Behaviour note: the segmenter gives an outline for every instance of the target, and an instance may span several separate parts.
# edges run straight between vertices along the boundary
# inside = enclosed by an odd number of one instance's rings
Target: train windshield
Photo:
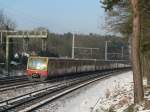
[[[38,58],[35,57],[33,58],[29,58],[28,63],[28,69],[37,70],[47,70],[47,58],[40,58],[36,57]]]

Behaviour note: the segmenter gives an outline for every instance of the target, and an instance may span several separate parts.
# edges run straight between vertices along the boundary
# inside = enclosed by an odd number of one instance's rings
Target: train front
[[[27,74],[30,80],[31,80],[40,81],[38,80],[42,81],[47,79],[48,75],[48,57],[29,57],[27,67]]]

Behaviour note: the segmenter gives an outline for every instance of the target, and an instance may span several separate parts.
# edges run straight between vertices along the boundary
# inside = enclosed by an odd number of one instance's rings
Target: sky
[[[0,0],[0,9],[2,9],[12,20],[16,22],[17,26],[17,29],[27,30],[28,29],[32,29],[36,27],[40,27],[40,26],[48,28],[51,32],[60,33],[73,32],[78,33],[82,33],[86,34],[91,33],[104,34],[105,31],[103,30],[104,20],[105,16],[104,18],[105,13],[103,8],[101,8],[101,4],[100,4],[99,0]]]

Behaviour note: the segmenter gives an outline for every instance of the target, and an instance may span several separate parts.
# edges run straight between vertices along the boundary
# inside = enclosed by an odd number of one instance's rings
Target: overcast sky
[[[17,24],[17,29],[31,29],[35,27],[44,26],[42,27],[47,27],[50,31],[60,33],[69,32],[86,33],[96,33],[100,34],[104,33],[103,27],[104,17],[104,9],[101,8],[101,3],[100,5],[99,0],[0,0],[0,9],[3,9],[6,14],[14,20]]]

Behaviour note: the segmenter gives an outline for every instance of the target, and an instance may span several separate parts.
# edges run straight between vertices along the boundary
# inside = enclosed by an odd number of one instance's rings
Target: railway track
[[[88,73],[83,73],[81,74],[81,73],[74,75],[67,77],[69,76],[67,76],[56,78],[53,77],[52,79],[46,81],[40,82],[32,82],[28,80],[26,76],[22,76],[22,77],[17,76],[12,78],[10,77],[7,79],[2,79],[1,78],[2,82],[0,82],[0,92],[4,92],[8,90],[15,90],[19,88],[28,87],[26,86],[31,86],[44,83],[50,83],[50,82],[52,83],[60,81],[67,80],[73,78],[80,77],[78,76],[82,77],[80,75],[88,75],[92,73],[90,72],[86,72]],[[100,73],[98,72],[91,72],[94,73]],[[4,82],[6,83],[3,83]]]
[[[32,82],[28,80],[23,81],[25,80],[22,81],[22,80],[18,82],[11,83],[0,85],[0,92],[4,92],[8,90],[17,90],[19,88],[23,88],[24,87],[36,85],[46,83],[54,83],[60,81],[69,80],[67,79],[76,78],[74,77],[64,77],[60,78],[58,79],[59,78],[55,79],[57,78],[53,78],[50,80],[39,82],[33,82],[32,80]]]
[[[4,92],[8,90],[15,90],[19,88],[28,87],[26,86],[31,86],[39,84],[48,83],[54,83],[60,81],[66,80],[78,77],[80,76],[77,76],[81,74],[77,74],[76,76],[68,76],[70,77],[66,76],[57,78],[53,78],[49,80],[40,82],[33,82],[32,80],[32,82],[28,80],[21,80],[23,79],[19,77],[18,80],[14,80],[16,79],[12,80],[15,82],[11,83],[11,80],[9,83],[9,80],[5,82],[8,82],[5,84],[0,85],[0,92]],[[88,75],[90,73],[84,73],[84,75]]]
[[[27,76],[23,75],[24,76],[16,76],[6,77],[0,78],[0,85],[8,84],[13,83],[19,82],[26,81],[28,80]]]
[[[24,82],[19,82],[10,84],[2,85],[0,87],[0,92],[3,92],[9,90],[15,90],[19,88],[28,87],[26,86],[31,86],[43,83],[44,82],[34,82],[26,81],[22,81]]]
[[[97,81],[102,79],[107,78],[115,74],[119,71],[118,70],[113,74],[114,71],[110,71],[106,72],[107,71],[97,74],[99,73],[94,74],[84,77],[79,77],[75,79],[72,79],[68,81],[61,83],[45,88],[41,89],[37,91],[35,91],[19,96],[3,101],[0,102],[0,111],[4,111],[5,112],[9,111],[14,112],[28,112],[36,109],[46,104],[47,103],[52,101],[62,96],[75,90],[85,86],[91,83],[93,83]]]

